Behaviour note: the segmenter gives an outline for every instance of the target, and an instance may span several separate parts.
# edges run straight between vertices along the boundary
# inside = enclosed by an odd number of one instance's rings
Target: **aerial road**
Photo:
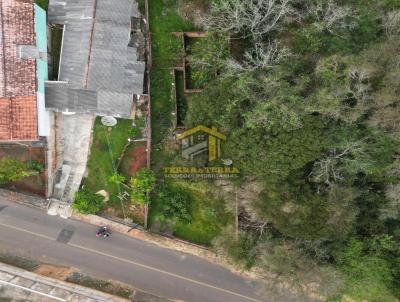
[[[92,225],[70,219],[66,220],[48,215],[42,211],[0,199],[0,251],[27,257],[48,263],[74,267],[95,277],[120,281],[152,294],[180,301],[207,302],[247,302],[270,301],[255,282],[237,275],[222,267],[198,257],[167,249],[114,232],[109,238],[97,238],[95,235],[98,228]]]

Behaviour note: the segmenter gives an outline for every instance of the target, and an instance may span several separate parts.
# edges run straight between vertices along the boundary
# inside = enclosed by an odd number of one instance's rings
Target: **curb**
[[[8,200],[9,201],[13,202],[27,206],[45,211],[47,211],[50,201],[40,196],[36,196],[32,194],[22,193],[15,191],[9,190],[2,188],[0,188],[0,198],[3,198]]]
[[[154,244],[161,247],[175,250],[202,257],[208,260],[213,259],[217,260],[218,259],[217,255],[205,247],[183,241],[178,239],[172,238],[167,237],[163,235],[143,230],[119,223],[103,217],[95,215],[85,215],[78,213],[74,211],[71,217],[72,219],[99,226],[103,226],[105,225],[109,226],[111,230],[118,232],[127,236],[131,237]],[[221,260],[216,262],[221,263]]]
[[[168,238],[166,236],[144,230],[136,229],[126,225],[124,225],[96,215],[84,215],[73,211],[72,216],[69,218],[79,221],[98,226],[108,226],[111,230],[136,239],[164,248],[202,258],[202,259],[225,268],[233,273],[241,276],[241,277],[253,280],[261,278],[256,271],[245,271],[231,264],[221,255],[219,255],[212,251],[202,246],[198,246],[178,239]]]

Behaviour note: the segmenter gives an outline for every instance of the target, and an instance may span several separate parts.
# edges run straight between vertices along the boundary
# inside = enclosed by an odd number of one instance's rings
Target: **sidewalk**
[[[0,299],[11,299],[6,301],[31,301],[35,302],[54,301],[92,302],[98,301],[101,302],[105,301],[125,302],[130,301],[125,299],[109,295],[98,291],[69,283],[49,278],[11,266],[1,263],[0,264]]]
[[[0,197],[8,200],[14,202],[41,209],[47,211],[47,206],[48,208],[49,201],[42,197],[33,195],[19,193],[19,192],[12,191],[4,189],[0,189]]]

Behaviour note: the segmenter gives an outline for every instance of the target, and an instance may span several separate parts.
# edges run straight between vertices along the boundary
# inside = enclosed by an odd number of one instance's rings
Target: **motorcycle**
[[[110,236],[110,234],[107,227],[105,226],[104,226],[100,228],[96,234],[96,237],[103,237],[105,238]]]

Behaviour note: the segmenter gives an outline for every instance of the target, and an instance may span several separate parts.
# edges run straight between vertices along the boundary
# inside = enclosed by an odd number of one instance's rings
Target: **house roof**
[[[143,94],[143,86],[145,62],[139,60],[137,48],[129,46],[131,30],[131,18],[140,16],[136,2],[132,0],[120,0],[116,1],[102,0],[78,0],[70,1],[50,0],[49,7],[49,21],[53,23],[64,24],[64,35],[60,61],[59,82],[46,83],[46,107],[61,110],[80,112],[93,112],[100,115],[112,115],[118,117],[130,117],[133,98],[133,94]],[[93,97],[90,102],[85,101],[86,93]],[[61,99],[57,96],[58,92],[63,95]],[[74,94],[72,90],[80,90]]]
[[[0,140],[37,140],[38,136],[37,131],[36,86],[36,62],[35,58],[31,58],[25,53],[23,57],[19,55],[17,50],[23,48],[28,49],[36,44],[34,22],[34,6],[33,1],[27,0],[23,1],[13,0],[1,0],[0,3]]]

